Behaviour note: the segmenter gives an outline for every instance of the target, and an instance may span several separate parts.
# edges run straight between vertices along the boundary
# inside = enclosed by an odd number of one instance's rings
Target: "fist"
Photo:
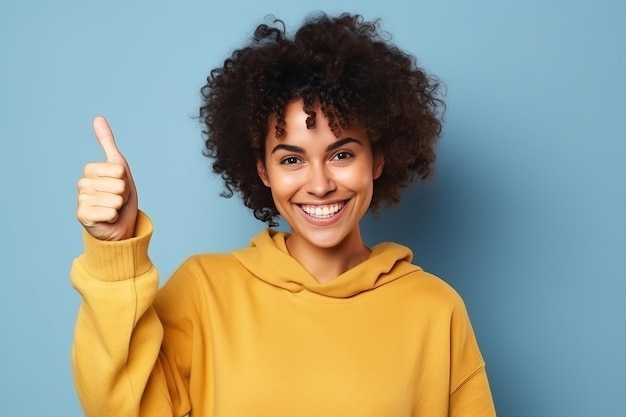
[[[138,210],[137,193],[128,163],[116,145],[113,133],[108,123],[104,117],[98,116],[93,119],[93,131],[103,151],[105,158],[105,162],[87,163],[84,168],[83,177],[78,180],[78,196],[77,217],[79,221],[88,232],[97,239],[114,241],[126,239],[133,237]]]

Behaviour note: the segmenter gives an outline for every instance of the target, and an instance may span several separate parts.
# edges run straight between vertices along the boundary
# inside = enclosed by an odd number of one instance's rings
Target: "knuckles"
[[[118,240],[129,234],[126,229],[124,218],[128,218],[124,213],[124,205],[131,200],[135,192],[134,185],[129,169],[125,164],[113,162],[92,162],[84,165],[83,175],[76,183],[78,191],[77,198],[76,218],[86,229],[91,235],[99,239],[108,240]]]
[[[82,177],[77,182],[77,188],[79,193],[92,194],[102,193],[105,194],[110,194],[127,195],[130,188],[128,182],[124,179],[120,179],[108,177],[99,177],[95,178],[89,177]]]
[[[84,177],[91,178],[103,177],[116,178],[122,179],[122,178],[126,177],[126,168],[123,164],[112,162],[91,162],[86,164],[85,165],[83,171]]]
[[[124,198],[120,195],[114,194],[116,195],[111,195],[110,199],[110,203],[108,206],[117,210],[121,209],[125,202]]]
[[[83,206],[79,206],[76,213],[76,217],[81,224],[86,227],[92,227],[100,223],[114,223],[118,218],[119,214],[117,209],[109,207],[96,207],[98,208]]]
[[[78,193],[77,199],[79,208],[111,208],[117,210],[121,209],[124,204],[125,204],[126,200],[125,196],[121,194],[103,193]]]
[[[83,193],[92,188],[91,185],[92,181],[91,179],[86,177],[81,177],[77,182],[77,188],[79,192]],[[80,198],[80,193],[79,195]]]
[[[124,178],[126,175],[126,168],[124,165],[117,163],[108,163],[107,162],[108,166],[107,168],[112,175],[111,176],[115,178]]]

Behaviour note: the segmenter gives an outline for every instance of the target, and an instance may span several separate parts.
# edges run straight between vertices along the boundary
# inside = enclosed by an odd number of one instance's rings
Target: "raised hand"
[[[138,202],[136,189],[128,163],[117,147],[111,128],[105,118],[101,116],[96,116],[93,121],[93,131],[105,155],[106,161],[85,164],[83,176],[78,182],[78,198],[77,217],[79,221],[91,235],[98,239],[115,241],[129,238],[133,236],[138,210]]]

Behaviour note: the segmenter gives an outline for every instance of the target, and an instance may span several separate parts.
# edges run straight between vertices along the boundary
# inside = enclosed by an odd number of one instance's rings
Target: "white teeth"
[[[309,215],[316,218],[329,218],[335,215],[339,211],[344,207],[344,203],[336,203],[334,204],[326,205],[322,206],[308,205],[301,205],[302,209]]]

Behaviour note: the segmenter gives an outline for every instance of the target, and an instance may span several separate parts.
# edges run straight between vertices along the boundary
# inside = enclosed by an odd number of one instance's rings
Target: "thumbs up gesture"
[[[78,182],[78,198],[77,217],[79,221],[90,234],[97,239],[114,241],[126,239],[133,236],[138,210],[137,192],[128,163],[117,147],[111,128],[105,118],[98,115],[93,121],[93,131],[105,155],[106,162],[87,163],[84,168],[83,176]]]

